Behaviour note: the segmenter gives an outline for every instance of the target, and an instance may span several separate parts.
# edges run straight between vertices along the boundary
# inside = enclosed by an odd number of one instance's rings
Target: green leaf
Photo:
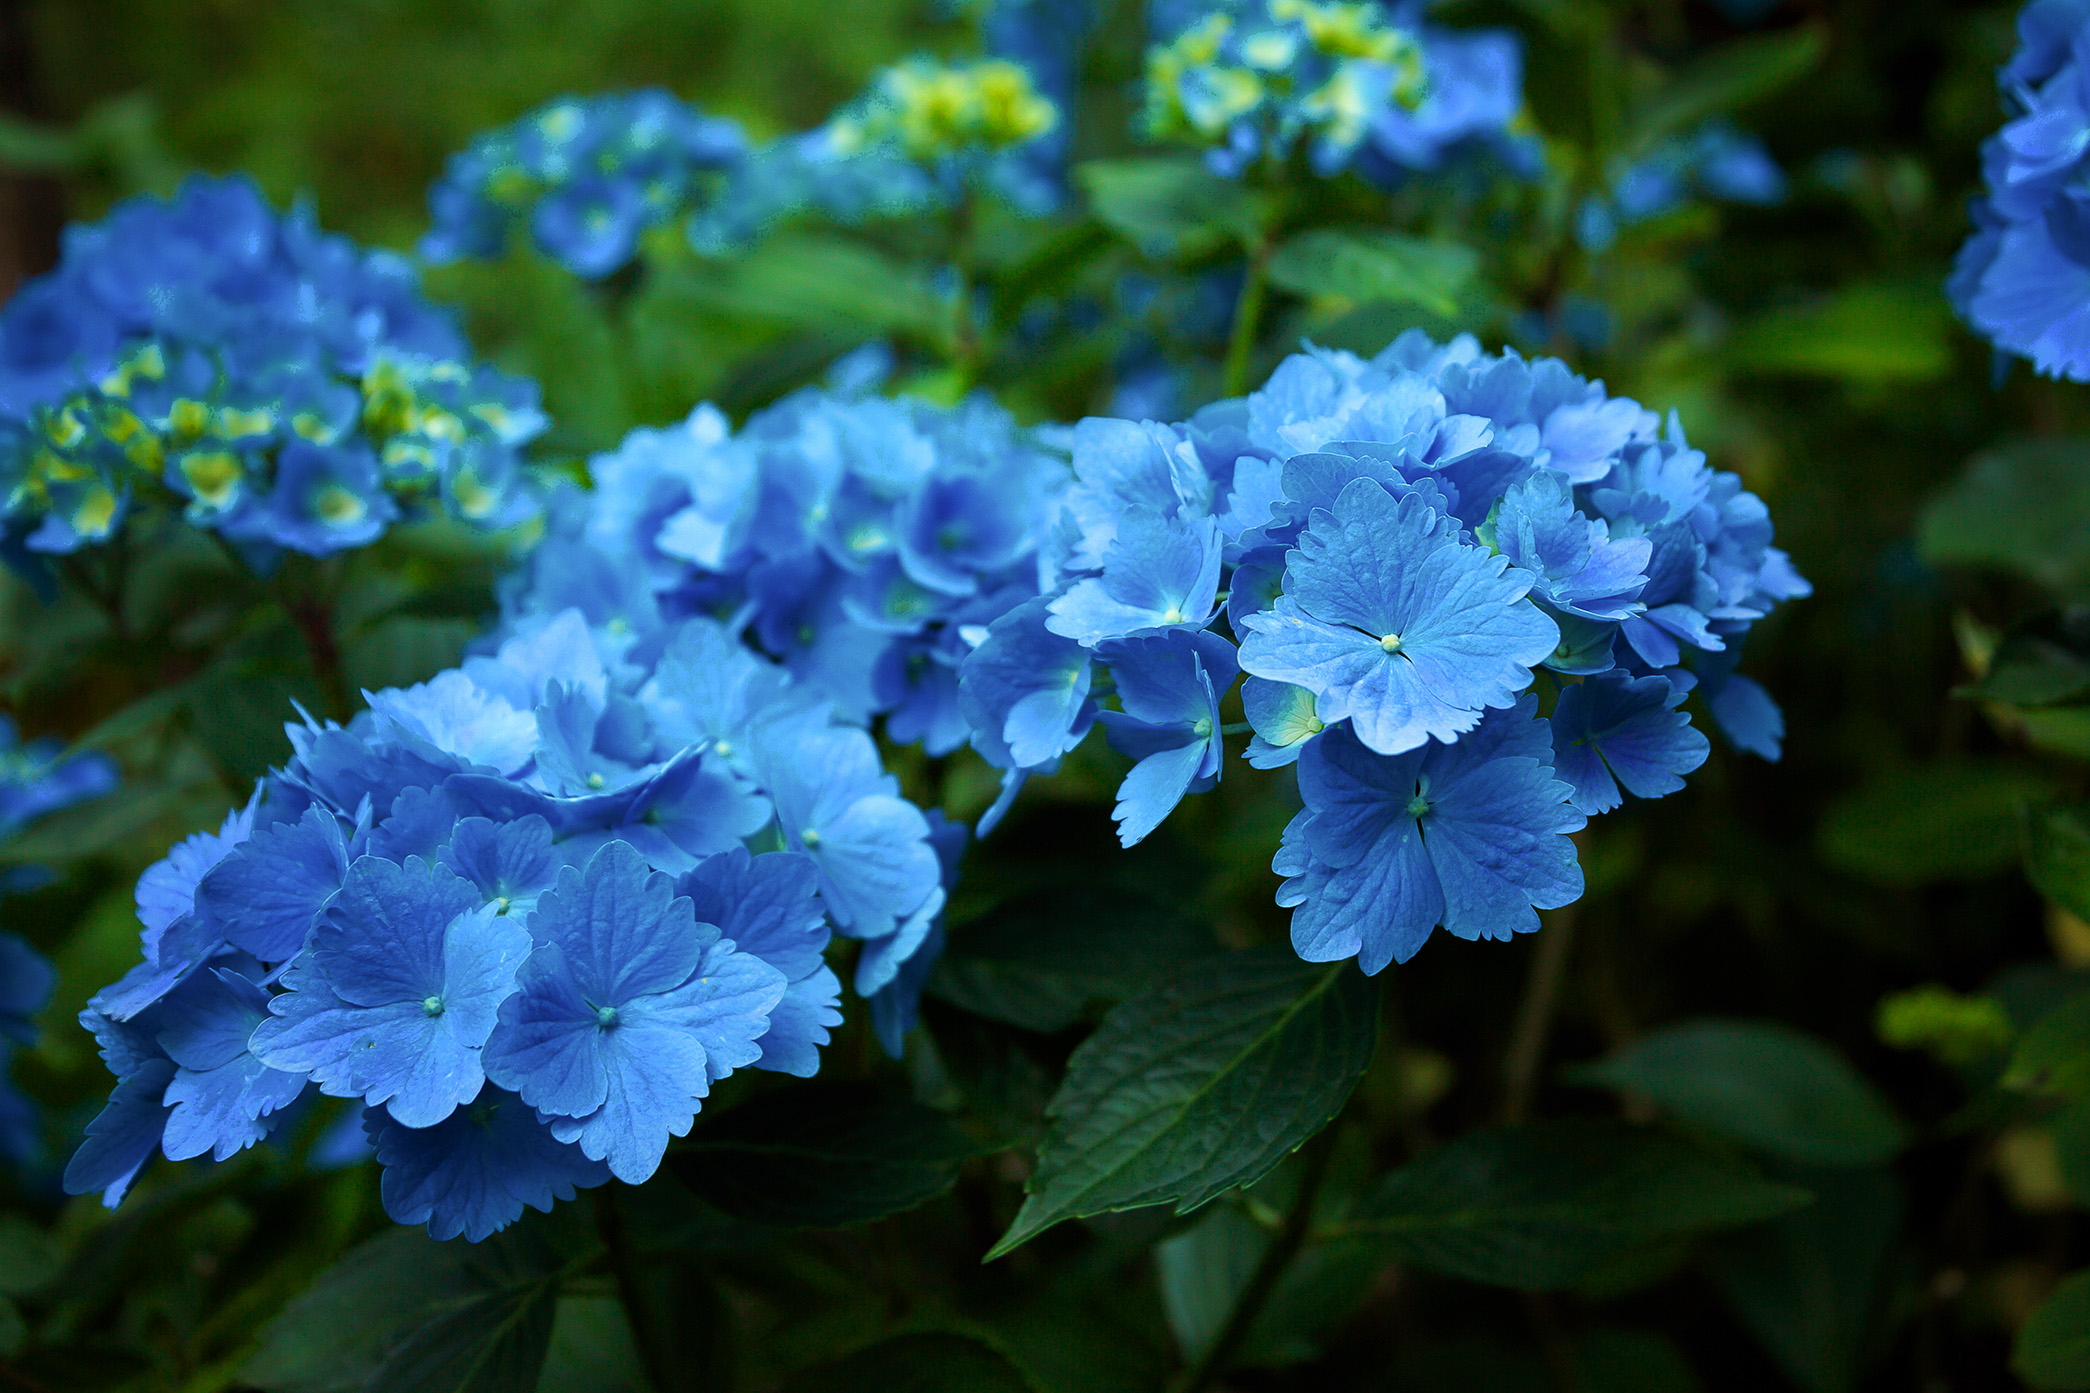
[[[1867,384],[1924,382],[1942,378],[1953,366],[1950,307],[1928,280],[1921,284],[1863,283],[1846,286],[1814,305],[1775,309],[1739,328],[1725,348],[1729,364],[1740,371],[1822,377]]]
[[[1171,1202],[1184,1214],[1234,1186],[1252,1183],[1327,1124],[1345,1102],[1369,1062],[1377,1038],[1377,987],[1350,965],[1304,964],[1286,947],[1240,952],[1192,965],[1175,978],[1117,1006],[1071,1057],[1065,1081],[1046,1110],[1053,1120],[1016,1221],[986,1257],[997,1258],[1062,1219]]]
[[[1614,1122],[1564,1121],[1471,1132],[1388,1176],[1360,1209],[1351,1229],[1384,1237],[1397,1259],[1473,1281],[1526,1289],[1563,1287],[1630,1249],[1686,1235],[1759,1222],[1808,1203],[1808,1191],[1765,1179],[1744,1165],[1714,1155],[1671,1133]]]
[[[2015,626],[1997,644],[1982,679],[1958,690],[1956,695],[2032,707],[2054,705],[2090,693],[2090,626],[2079,612],[2051,612]]]
[[[1115,1003],[1158,982],[1190,959],[1214,953],[1218,947],[1207,929],[1158,901],[1080,886],[1070,886],[1016,898],[981,920],[954,932],[926,987],[930,994],[970,1012],[1028,1030],[1056,1033],[1088,1019],[1099,1006]]]
[[[2019,1330],[2013,1348],[2011,1369],[2028,1383],[2039,1389],[2071,1390],[2090,1389],[2090,1270],[2083,1270],[2063,1281],[2046,1301],[2034,1311]]]
[[[2049,779],[2039,771],[2000,764],[1942,764],[1880,777],[1842,796],[1831,806],[1818,831],[1817,844],[1823,859],[1841,871],[1887,886],[1913,886],[1946,880],[1980,879],[2008,869],[2020,855],[2020,810],[2024,804],[2044,801],[2052,791]]]
[[[1194,1361],[1216,1337],[1271,1242],[1271,1234],[1235,1206],[1215,1205],[1194,1226],[1154,1247],[1154,1261],[1164,1312],[1185,1361]]]
[[[2090,918],[2090,810],[2080,807],[2026,811],[2024,830],[2026,875],[2041,893],[2080,918]]]
[[[1739,39],[1719,47],[1681,72],[1656,95],[1639,106],[1628,120],[1637,147],[1645,148],[1661,138],[1768,96],[1809,74],[1827,52],[1828,36],[1824,26],[1806,25],[1770,34]]]
[[[1574,1081],[1646,1096],[1688,1125],[1715,1133],[1782,1160],[1820,1166],[1870,1166],[1890,1159],[1907,1143],[1906,1127],[1883,1096],[1834,1049],[1814,1037],[1776,1022],[1704,1019],[1648,1034],[1604,1060],[1572,1070]]]
[[[1614,1328],[1591,1331],[1577,1346],[1574,1353],[1575,1385],[1578,1389],[1600,1390],[1604,1393],[1698,1393],[1700,1383],[1682,1352],[1668,1336],[1645,1330]]]
[[[353,691],[409,686],[426,680],[458,662],[466,644],[484,630],[484,624],[475,620],[395,615],[368,626],[343,643],[342,660],[345,677]]]
[[[898,1336],[858,1351],[837,1362],[796,1376],[785,1385],[786,1393],[860,1393],[868,1388],[885,1393],[1034,1393],[1033,1386],[1003,1353],[980,1339],[951,1332],[929,1331]]]
[[[1264,214],[1255,196],[1238,181],[1221,178],[1191,156],[1088,161],[1074,168],[1074,177],[1087,194],[1094,217],[1135,245],[1147,257],[1158,260],[1190,260],[1215,252],[1232,243],[1247,244],[1256,238]]]
[[[2065,598],[2090,598],[2090,442],[2080,439],[2042,438],[2005,445],[1973,457],[1961,477],[1932,500],[1921,519],[1918,535],[1924,557],[1934,563],[1990,567],[2017,573]]]
[[[1417,305],[1447,318],[1458,311],[1460,295],[1472,282],[1478,266],[1478,255],[1470,248],[1455,242],[1427,239],[1376,229],[1316,229],[1292,238],[1277,249],[1267,266],[1271,282],[1302,295],[1334,298],[1362,303],[1384,302]]]
[[[567,1264],[525,1226],[507,1231],[482,1244],[436,1243],[416,1229],[387,1232],[353,1250],[263,1328],[258,1349],[240,1372],[242,1382],[276,1393],[533,1393],[550,1336],[559,1282]]]
[[[1818,1196],[1816,1204],[1720,1242],[1707,1256],[1707,1268],[1741,1318],[1795,1382],[1810,1393],[1848,1393],[1856,1381],[1875,1314],[1883,1262],[1900,1224],[1900,1193],[1892,1173],[1871,1170],[1810,1174],[1802,1177]]]
[[[893,331],[932,336],[939,332],[948,311],[917,268],[897,262],[870,245],[836,235],[797,234],[772,236],[742,257],[697,262],[665,275],[661,293],[678,305],[712,313],[799,326],[845,326],[859,334]]]
[[[2020,1039],[2002,1081],[2006,1087],[2073,1094],[2090,1088],[2090,992],[2082,992],[2041,1016]]]
[[[909,1209],[944,1191],[955,1181],[961,1162],[980,1150],[940,1112],[859,1084],[826,1082],[791,1086],[757,1098],[708,1120],[670,1155],[675,1173],[700,1197],[734,1219],[782,1227],[831,1228],[866,1222]]]

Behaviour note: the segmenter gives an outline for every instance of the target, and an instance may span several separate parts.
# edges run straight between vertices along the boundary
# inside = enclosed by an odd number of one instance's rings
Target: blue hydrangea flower
[[[117,1201],[152,1154],[228,1156],[259,1138],[308,1087],[365,1101],[391,1213],[443,1236],[484,1234],[611,1174],[642,1180],[715,1079],[746,1065],[811,1075],[839,1014],[840,984],[821,956],[836,926],[871,936],[882,975],[867,991],[923,976],[943,898],[932,825],[898,795],[865,732],[837,724],[834,708],[708,617],[664,618],[647,588],[590,550],[553,545],[530,584],[511,589],[511,616],[460,665],[413,689],[379,691],[347,726],[305,720],[287,727],[293,754],[218,831],[189,838],[139,881],[144,962],[95,998],[87,1017],[119,1084],[68,1172],[68,1185]],[[549,596],[586,598],[591,608],[530,609]]]
[[[551,1132],[630,1183],[645,1181],[657,1167],[670,1137],[686,1134],[712,1082],[759,1059],[770,1012],[786,991],[784,973],[724,939],[717,926],[697,923],[690,900],[674,897],[672,884],[623,843],[610,843],[580,868],[568,867],[529,920],[532,949],[516,992],[501,1008],[501,1029],[488,1045],[485,1062],[491,1078],[551,1119]]]
[[[1522,175],[1537,172],[1537,143],[1511,131],[1521,108],[1521,49],[1514,35],[1502,30],[1462,34],[1421,25],[1414,6],[1383,7],[1316,0],[1226,0],[1201,7],[1159,2],[1149,9],[1153,31],[1161,41],[1147,55],[1144,122],[1149,136],[1205,146],[1207,163],[1217,172],[1235,176],[1258,164],[1282,166],[1302,145],[1313,171],[1327,177],[1350,167],[1380,183],[1394,183],[1418,171],[1434,171],[1468,150],[1489,149]]]
[[[1501,558],[1461,540],[1455,525],[1411,494],[1398,501],[1369,478],[1345,486],[1332,511],[1317,513],[1288,560],[1286,591],[1269,614],[1251,615],[1240,661],[1256,676],[1293,683],[1315,693],[1317,714],[1327,724],[1348,719],[1363,743],[1384,754],[1404,753],[1431,738],[1450,741],[1474,726],[1485,709],[1507,707],[1530,680],[1530,669],[1553,651],[1559,638],[1557,626],[1525,599],[1533,579]]]
[[[556,1201],[571,1200],[579,1189],[592,1188],[610,1180],[609,1168],[553,1136],[550,1126],[514,1094],[488,1083],[474,1099],[431,1127],[417,1129],[403,1125],[382,1109],[370,1109],[363,1119],[383,1171],[380,1191],[387,1213],[404,1225],[425,1224],[431,1237],[441,1241],[461,1236],[479,1242],[521,1217],[525,1205],[548,1213]]]
[[[1960,251],[1946,289],[1961,317],[2000,352],[2030,359],[2040,374],[2077,381],[2090,380],[2090,211],[2082,192],[2082,174],[2090,157],[2090,18],[2074,0],[2033,0],[2018,15],[2019,49],[1998,75],[2009,120],[1981,149],[1987,194],[1972,207],[1976,231]]]
[[[368,544],[398,518],[437,506],[472,524],[500,528],[525,520],[538,508],[515,451],[543,428],[532,385],[470,364],[470,351],[454,322],[422,300],[406,262],[320,233],[304,207],[280,216],[246,179],[189,179],[171,202],[132,198],[98,224],[69,228],[59,266],[0,308],[0,531],[9,555],[68,552],[109,539],[139,509],[169,512],[217,532],[264,569],[285,549],[323,556]]]
[[[262,1063],[313,1079],[327,1093],[384,1106],[405,1127],[428,1127],[477,1095],[485,1077],[480,1059],[502,1003],[516,990],[516,975],[530,949],[530,936],[462,878],[412,857],[402,865],[367,856],[352,865],[338,895],[313,931],[311,947],[285,977],[290,989],[270,1002],[271,1017],[252,1031],[252,1047]]]
[[[737,123],[702,114],[661,90],[647,89],[585,98],[560,97],[502,128],[485,133],[452,159],[429,195],[433,224],[420,249],[430,262],[499,256],[515,226],[527,224],[540,251],[578,275],[597,280],[622,268],[636,254],[639,237],[647,229],[688,215],[717,195],[726,175],[746,157],[745,139]]]
[[[1660,677],[1633,678],[1617,673],[1605,673],[1564,688],[1551,716],[1555,772],[1571,786],[1570,800],[1581,813],[1592,814],[1610,811],[1622,802],[1621,786],[1636,797],[1655,798],[1683,788],[1683,776],[1702,765],[1710,752],[1709,742],[1678,708],[1686,694]]]
[[[1502,939],[1538,928],[1536,909],[1563,906],[1581,895],[1582,877],[1569,835],[1586,821],[1568,802],[1568,787],[1553,777],[1549,734],[1528,696],[1511,709],[1490,712],[1480,726],[1453,744],[1433,744],[1390,758],[1373,752],[1346,729],[1332,729],[1313,741],[1299,758],[1299,785],[1305,809],[1294,821],[1275,867],[1287,876],[1278,903],[1295,907],[1291,933],[1296,950],[1310,962],[1355,958],[1368,974],[1413,956],[1437,925],[1463,939]]]
[[[1097,714],[1114,748],[1136,761],[1120,788],[1114,813],[1122,846],[1130,847],[1156,829],[1187,793],[1211,787],[1219,777],[1224,751],[1219,699],[1232,685],[1239,669],[1233,647],[1215,633],[1175,630],[1158,637],[1119,640],[1106,646],[1101,655],[1110,663],[1121,709]]]
[[[1596,252],[1608,250],[1622,230],[1684,208],[1694,194],[1722,202],[1768,207],[1783,202],[1789,190],[1786,176],[1759,139],[1716,120],[1687,135],[1666,140],[1639,159],[1612,169],[1607,192],[1589,195],[1576,212],[1576,234],[1585,249]]]

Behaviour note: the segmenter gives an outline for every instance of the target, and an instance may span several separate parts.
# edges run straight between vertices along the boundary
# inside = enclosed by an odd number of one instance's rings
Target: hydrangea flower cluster
[[[1684,206],[1694,193],[1719,201],[1767,207],[1784,201],[1788,190],[1786,177],[1759,139],[1716,121],[1683,138],[1666,141],[1648,156],[1618,171],[1607,194],[1588,197],[1577,212],[1577,239],[1585,249],[1600,252],[1610,247],[1622,229],[1657,218]]]
[[[59,741],[47,737],[20,745],[13,719],[0,715],[0,838],[8,837],[47,814],[111,791],[119,781],[115,766],[102,754],[91,752],[64,759]],[[36,1151],[35,1114],[32,1104],[8,1083],[7,1068],[12,1050],[35,1041],[34,1015],[46,1005],[56,980],[52,967],[20,936],[0,931],[0,1162],[19,1165]],[[27,889],[46,880],[49,872],[41,868],[23,866],[0,876],[0,890]]]
[[[82,1017],[120,1083],[66,1172],[66,1187],[117,1202],[149,1156],[226,1158],[259,1140],[308,1091],[359,1101],[393,1218],[475,1240],[590,1185],[647,1179],[716,1081],[748,1065],[810,1076],[838,1014],[839,980],[822,959],[832,931],[861,940],[855,985],[866,994],[892,987],[908,957],[935,934],[959,834],[902,799],[868,735],[707,618],[651,622],[615,584],[607,559],[570,547],[552,561],[571,601],[556,608],[516,608],[494,645],[419,687],[379,691],[346,727],[308,721],[288,727],[295,755],[216,831],[191,836],[138,882],[144,961],[93,999]]]
[[[1988,195],[1971,205],[1976,231],[1960,251],[1946,288],[1965,321],[2003,353],[2030,359],[2040,374],[2076,381],[2090,381],[2090,182],[2084,178],[2090,167],[2090,4],[2082,0],[2032,0],[2018,16],[2019,48],[1998,75],[2010,120],[1981,150]]]
[[[628,560],[637,609],[720,616],[855,724],[883,716],[888,737],[942,756],[964,745],[971,734],[958,700],[957,671],[983,627],[1041,591],[1040,558],[1045,526],[1067,477],[1065,464],[982,394],[952,408],[849,391],[807,389],[757,413],[736,434],[715,407],[701,406],[679,427],[635,430],[615,451],[590,460],[594,494],[573,503],[571,522],[554,526],[583,551]],[[562,595],[567,584],[563,544],[540,551],[518,602]]]
[[[1737,744],[1775,758],[1781,718],[1761,687],[1731,673],[1735,652],[1754,619],[1809,588],[1775,546],[1765,505],[1685,443],[1680,427],[1550,361],[1484,355],[1470,336],[1442,346],[1411,330],[1373,360],[1319,350],[1288,358],[1255,395],[1218,403],[1175,425],[1092,418],[1075,427],[1071,486],[1051,553],[1052,587],[994,621],[960,667],[959,701],[981,755],[1014,775],[1052,764],[1097,721],[1133,763],[1114,813],[1127,846],[1154,830],[1186,793],[1212,786],[1223,770],[1221,704],[1239,673],[1257,767],[1295,764],[1303,804],[1275,860],[1298,951],[1312,961],[1356,958],[1368,973],[1413,955],[1437,925],[1463,938],[1507,938],[1582,891],[1571,833],[1624,799],[1673,793],[1709,750],[1679,705],[1694,688]]]
[[[1360,0],[1234,0],[1194,14],[1170,0],[1153,6],[1152,27],[1159,40],[1146,59],[1145,120],[1148,135],[1202,147],[1213,170],[1233,177],[1260,163],[1282,164],[1303,144],[1312,170],[1326,177],[1350,168],[1379,183],[1395,183],[1412,172],[1439,170],[1455,152],[1486,146],[1519,172],[1535,172],[1538,147],[1514,131],[1521,106],[1521,48],[1508,31],[1464,33],[1423,28],[1412,15]]]
[[[499,255],[517,225],[527,224],[537,248],[578,275],[597,280],[629,263],[644,230],[684,216],[709,199],[746,154],[746,140],[737,122],[704,115],[662,90],[647,89],[586,98],[560,97],[503,128],[480,135],[467,150],[452,157],[443,177],[429,191],[433,226],[421,243],[421,255],[434,262]]]
[[[971,193],[990,192],[1025,212],[1045,212],[1056,203],[1060,192],[1049,155],[1061,115],[1021,63],[998,58],[951,63],[916,57],[882,71],[863,94],[814,131],[780,139],[750,154],[720,198],[690,221],[690,240],[707,253],[735,246],[779,218],[811,211],[845,223],[871,216],[903,216],[953,207]]]
[[[406,262],[319,232],[307,208],[279,216],[248,180],[194,178],[169,203],[143,197],[120,204],[102,223],[68,228],[60,267],[26,286],[0,312],[0,477],[8,552],[66,553],[109,538],[138,506],[176,508],[265,567],[283,549],[322,555],[370,543],[407,510],[435,503],[476,524],[503,527],[528,515],[536,505],[521,476],[517,447],[543,428],[533,385],[474,365],[455,323],[423,301]]]

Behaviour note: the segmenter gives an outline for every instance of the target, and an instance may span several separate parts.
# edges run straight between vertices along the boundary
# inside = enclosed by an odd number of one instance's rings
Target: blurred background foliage
[[[971,864],[952,948],[907,1061],[884,1065],[854,1017],[827,1067],[964,1111],[978,1156],[921,1160],[941,1198],[871,1226],[784,1237],[687,1206],[628,1217],[657,1240],[656,1292],[694,1387],[1156,1389],[1208,1347],[1275,1237],[1263,1222],[1314,1164],[1350,1204],[1377,1171],[1461,1139],[1431,1181],[1437,1230],[1386,1191],[1314,1239],[1238,1349],[1241,1389],[1976,1390],[2016,1388],[2011,1342],[2090,1251],[2090,1080],[2039,1062],[2077,1058],[2090,1024],[2051,1023],[2090,967],[2090,833],[2073,813],[2090,747],[2067,666],[2090,648],[2066,618],[2090,576],[2090,410],[2082,389],[1997,370],[1939,293],[1966,221],[2016,7],[1923,0],[1475,0],[1438,7],[1440,22],[1518,28],[1549,177],[1517,192],[1372,201],[1333,186],[1297,223],[1378,222],[1430,239],[1392,289],[1296,262],[1277,284],[1250,381],[1304,337],[1370,352],[1411,323],[1551,353],[1687,424],[1693,440],[1765,497],[1814,596],[1758,627],[1748,662],[1788,713],[1783,763],[1716,751],[1689,791],[1606,818],[1584,841],[1589,896],[1517,945],[1438,941],[1386,979],[1380,1056],[1337,1143],[1184,1220],[1156,1208],[1081,1222],[986,1268],[978,1259],[1015,1210],[1024,1143],[1095,1008],[1145,984],[1136,960],[1107,979],[995,956],[1037,887],[1076,880],[1142,898],[1140,930],[1174,944],[1281,937],[1265,864],[1281,812],[1246,769],[1130,855],[1108,836],[1109,755],[1064,774]],[[54,262],[60,226],[197,169],[249,172],[278,203],[309,196],[326,225],[406,252],[426,224],[425,189],[450,151],[554,95],[656,83],[766,135],[814,126],[887,61],[966,48],[966,26],[921,0],[176,0],[9,0],[0,11],[0,273],[14,281]],[[495,1373],[391,1383],[374,1359],[388,1325],[424,1308],[470,1328],[553,1319],[545,1390],[644,1386],[612,1292],[568,1284],[553,1314],[531,1245],[587,1244],[550,1222],[469,1252],[391,1233],[332,1291],[283,1305],[355,1242],[386,1229],[368,1169],[308,1174],[266,1147],[209,1171],[156,1172],[118,1215],[30,1176],[0,1223],[0,1383],[27,1388],[504,1388]],[[893,341],[917,391],[955,393],[929,349],[945,330],[904,229],[786,232],[728,266],[658,238],[639,287],[598,293],[528,252],[427,276],[496,361],[543,382],[558,452],[576,456],[710,397],[743,416],[869,337]],[[60,967],[60,987],[15,1075],[47,1107],[52,1158],[96,1108],[106,1078],[71,1013],[134,954],[130,881],[174,837],[210,822],[281,748],[287,698],[319,699],[287,629],[246,632],[243,665],[191,664],[174,634],[152,670],[79,599],[51,608],[11,582],[0,602],[0,690],[26,729],[119,749],[157,718],[134,703],[170,683],[191,717],[153,782],[58,817],[6,851],[64,872],[6,913]],[[1031,421],[1109,410],[1140,315],[1168,324],[1183,402],[1216,397],[1239,253],[1212,217],[1156,211],[1124,177],[1140,16],[1124,5],[1105,14],[1075,127],[1076,209],[1042,225],[986,220],[970,232],[1003,335],[974,373]],[[1446,1194],[1515,1211],[1515,1179],[1602,1148],[1565,1119],[1663,1112],[1816,1202],[1792,1209],[1767,1189],[1723,1219],[1659,1222],[1624,1194],[1592,1194],[1578,1230],[1534,1209],[1524,1251],[1490,1257],[1444,1239]],[[359,685],[414,680],[452,661],[485,610],[499,559],[436,533],[388,542],[334,593],[377,595],[345,661]],[[1714,114],[1762,136],[1791,182],[1779,207],[1684,204],[1590,253],[1572,235],[1573,212],[1614,163]],[[193,648],[219,651],[251,601],[221,560],[163,558]],[[2090,1294],[2077,1277],[2018,1366],[2045,1387],[2083,1387]],[[1037,341],[1016,328],[1033,297],[1089,295],[1093,323]],[[1532,1033],[1533,981],[1555,992],[1551,1030]],[[1477,1127],[1547,1117],[1535,1144]],[[1135,310],[1115,299],[1128,274],[1150,287]],[[318,1336],[366,1331],[360,1354]]]

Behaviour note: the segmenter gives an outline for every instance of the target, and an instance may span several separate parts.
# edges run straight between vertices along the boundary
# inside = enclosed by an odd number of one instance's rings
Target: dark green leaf
[[[1921,382],[1944,376],[1952,367],[1952,322],[1947,304],[1928,281],[1921,284],[1886,283],[1849,285],[1814,305],[1775,309],[1739,328],[1727,346],[1727,359],[1736,369],[1752,372],[1822,377],[1864,383]]]
[[[1708,1019],[1690,1022],[1645,1036],[1608,1058],[1572,1071],[1576,1081],[1646,1096],[1688,1125],[1729,1138],[1771,1156],[1803,1165],[1870,1166],[1891,1158],[1907,1143],[1906,1128],[1885,1098],[1832,1047],[1796,1029],[1774,1022]]]
[[[1592,1331],[1576,1347],[1574,1358],[1577,1388],[1608,1393],[1697,1393],[1700,1384],[1688,1361],[1671,1338],[1651,1331],[1617,1328]]]
[[[1900,1222],[1901,1200],[1893,1175],[1883,1171],[1809,1173],[1803,1180],[1818,1193],[1816,1204],[1720,1242],[1707,1257],[1707,1266],[1738,1314],[1788,1374],[1809,1393],[1845,1393],[1853,1386],[1867,1343],[1884,1257]]]
[[[2032,1090],[2076,1093],[2090,1086],[2090,992],[2083,992],[2041,1016],[2019,1040],[2003,1079],[2005,1086]]]
[[[1217,950],[1209,930],[1164,905],[1116,892],[1073,886],[1021,898],[952,934],[950,947],[933,972],[927,988],[929,993],[975,1014],[1033,1031],[1054,1032],[1078,1024],[1100,1006],[1117,1002],[1161,980],[1189,960]]]
[[[906,1210],[949,1188],[962,1161],[980,1149],[935,1110],[852,1083],[816,1083],[780,1089],[711,1118],[672,1154],[674,1171],[699,1197],[736,1219],[775,1226],[828,1228],[866,1222]]]
[[[1629,118],[1634,140],[1641,146],[1773,94],[1808,74],[1827,52],[1828,36],[1823,26],[1807,25],[1765,35],[1735,40],[1709,53],[1679,74],[1657,95],[1638,108]]]
[[[424,681],[458,662],[466,644],[483,630],[484,625],[476,620],[394,615],[369,626],[342,644],[343,673],[352,691],[408,686]]]
[[[1998,642],[1982,679],[1959,690],[1958,695],[2025,706],[2046,706],[2070,700],[2090,691],[2090,637],[2080,614],[2047,614],[2015,627]]]
[[[858,1393],[875,1388],[881,1393],[1033,1393],[1032,1385],[1005,1355],[980,1339],[949,1332],[923,1332],[898,1336],[859,1351],[835,1363],[802,1374],[787,1382],[786,1393]]]
[[[2036,771],[1997,764],[1941,765],[1885,776],[1842,797],[1829,809],[1816,838],[1823,858],[1840,870],[1883,885],[1910,886],[1951,879],[1977,879],[2003,871],[2016,862],[2020,849],[2019,816],[2024,803],[2043,801],[2051,792],[2051,781]]]
[[[1315,229],[1288,240],[1271,257],[1267,271],[1273,283],[1303,295],[1334,298],[1362,303],[1381,302],[1417,305],[1448,317],[1458,312],[1460,294],[1471,284],[1479,263],[1475,251],[1459,243],[1425,239],[1377,229]]]
[[[559,1298],[539,1388],[558,1393],[628,1393],[645,1388],[645,1376],[620,1301],[613,1295],[567,1295]]]
[[[2090,443],[2080,439],[2044,438],[2008,444],[1973,457],[1960,479],[1933,499],[1922,517],[1918,536],[1924,556],[1932,562],[1993,567],[2017,573],[2064,597],[2090,596]]]
[[[1254,195],[1238,181],[1220,178],[1192,156],[1089,161],[1076,167],[1073,175],[1087,193],[1093,215],[1153,259],[1195,259],[1228,245],[1252,241],[1263,216]]]
[[[2028,811],[2025,821],[2025,868],[2028,877],[2040,892],[2076,916],[2090,919],[2090,824],[2082,807]]]
[[[273,1393],[501,1393],[532,1393],[550,1334],[557,1288],[565,1263],[524,1227],[510,1230],[482,1244],[435,1243],[419,1230],[394,1229],[352,1251],[286,1307],[262,1332],[258,1349],[241,1371],[241,1381]]]
[[[369,1393],[535,1393],[549,1344],[556,1307],[558,1279],[555,1273],[524,1283],[503,1285],[423,1322],[392,1349],[365,1386]]]
[[[1154,1247],[1154,1262],[1167,1323],[1186,1362],[1196,1360],[1219,1332],[1270,1243],[1272,1235],[1234,1205],[1215,1205],[1194,1226]]]
[[[1384,1238],[1396,1258],[1470,1280],[1527,1289],[1563,1287],[1629,1249],[1690,1234],[1755,1223],[1808,1203],[1808,1191],[1764,1179],[1747,1167],[1709,1153],[1670,1133],[1611,1122],[1567,1121],[1472,1132],[1388,1176],[1360,1210],[1353,1227]]]
[[[2016,1335],[2012,1357],[2012,1369],[2035,1388],[2062,1390],[2090,1389],[2090,1271],[2079,1271],[2064,1281],[2044,1303],[2035,1310]]]
[[[1342,1106],[1369,1062],[1377,1035],[1377,986],[1352,967],[1303,963],[1287,949],[1268,947],[1193,964],[1178,977],[1117,1006],[1070,1059],[1067,1078],[1047,1109],[1054,1123],[1043,1145],[1019,1216],[987,1257],[997,1257],[1062,1219],[1171,1202],[1184,1214],[1229,1188],[1255,1181],[1323,1127]]]

